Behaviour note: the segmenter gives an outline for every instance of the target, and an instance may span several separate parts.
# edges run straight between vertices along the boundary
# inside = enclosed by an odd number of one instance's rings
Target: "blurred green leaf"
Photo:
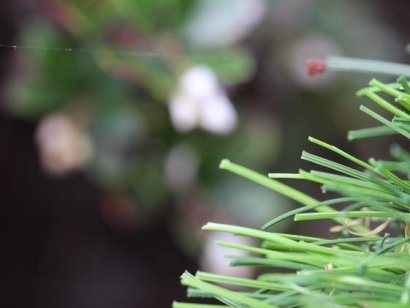
[[[228,50],[215,51],[193,54],[192,59],[195,64],[203,64],[212,68],[224,84],[234,84],[243,82],[249,79],[254,73],[255,67],[254,61],[250,54],[244,50],[238,49],[226,49]]]
[[[175,31],[181,25],[195,3],[195,1],[179,0],[138,1],[111,0],[111,4],[115,9],[119,16],[134,25],[138,30],[150,35],[163,31]]]

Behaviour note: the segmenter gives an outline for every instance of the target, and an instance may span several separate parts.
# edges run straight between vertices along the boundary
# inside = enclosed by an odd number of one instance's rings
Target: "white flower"
[[[225,0],[221,1],[209,0],[200,0],[186,26],[186,35],[188,43],[193,47],[198,48],[218,48],[234,44],[241,40],[251,33],[264,17],[266,9],[266,5],[264,0]]]
[[[198,126],[207,131],[217,134],[229,134],[234,130],[237,124],[237,116],[236,111],[228,98],[219,85],[216,77],[213,71],[209,68],[205,66],[197,66],[189,69],[181,75],[178,87],[176,94],[172,96],[169,102],[169,107],[171,120],[175,128],[181,132],[187,132],[192,130]]]
[[[179,89],[186,94],[192,98],[201,99],[205,98],[209,96],[213,96],[219,91],[219,87],[217,78],[215,74],[209,67],[205,66],[196,66],[189,69],[182,74],[179,81]]]
[[[63,114],[54,114],[41,120],[36,132],[35,138],[39,149],[40,159],[42,165],[45,171],[51,174],[60,176],[79,169],[87,162],[91,155],[91,144],[85,133],[78,129],[73,121]]]

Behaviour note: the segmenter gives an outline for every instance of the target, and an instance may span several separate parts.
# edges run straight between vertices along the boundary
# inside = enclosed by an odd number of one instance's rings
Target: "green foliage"
[[[270,174],[266,176],[226,160],[222,161],[220,167],[280,193],[300,203],[302,207],[275,218],[264,225],[261,230],[213,223],[206,224],[203,229],[209,231],[220,231],[260,239],[260,247],[254,247],[224,242],[216,242],[219,246],[233,248],[251,253],[251,257],[229,256],[232,266],[250,266],[267,268],[268,272],[254,279],[246,279],[199,272],[194,276],[186,272],[182,276],[181,283],[188,287],[188,296],[203,298],[213,297],[219,301],[220,305],[187,304],[175,302],[173,308],[256,307],[408,307],[410,303],[410,279],[408,273],[410,269],[408,226],[410,219],[410,152],[396,144],[391,147],[391,155],[395,161],[378,160],[371,158],[365,161],[355,157],[323,141],[310,137],[309,141],[338,155],[341,162],[332,161],[307,152],[302,152],[302,159],[311,162],[322,171],[313,170],[309,171],[300,170],[295,174]],[[386,84],[374,79],[370,80],[369,86],[359,91],[357,96],[365,96],[384,110],[376,111],[372,108],[361,106],[361,110],[382,125],[349,132],[350,140],[394,134],[410,139],[410,94],[408,81],[402,75],[395,84]],[[332,219],[340,225],[337,238],[328,240],[322,238],[267,232],[268,228],[289,217],[293,217],[295,221],[305,220]],[[312,181],[321,185],[323,192],[337,193],[338,197],[324,201],[320,201],[278,181],[277,179],[292,179]],[[395,73],[397,69],[409,70],[405,65],[393,66],[378,62],[366,68],[371,72]],[[333,59],[329,62],[341,69],[351,70],[356,60],[342,59],[338,62]],[[233,291],[225,285],[241,286],[241,291]],[[382,233],[387,226],[396,234]],[[334,205],[344,205],[343,211],[335,210]],[[392,97],[396,103],[391,102],[386,96]],[[375,224],[379,224],[374,230],[369,229]],[[390,114],[391,120],[383,114]],[[370,64],[358,61],[365,66]]]
[[[10,102],[8,108],[11,113],[30,121],[42,123],[49,117],[58,114],[63,114],[81,127],[94,151],[86,165],[80,167],[89,179],[104,189],[125,195],[134,205],[156,211],[171,205],[179,211],[178,205],[182,188],[171,185],[169,179],[164,180],[165,164],[175,149],[186,147],[193,157],[191,177],[199,177],[191,187],[206,192],[218,190],[219,186],[213,172],[201,172],[219,160],[220,155],[237,152],[242,140],[237,133],[221,136],[215,136],[197,129],[190,134],[178,131],[170,118],[170,101],[180,91],[179,86],[183,73],[195,66],[206,66],[216,75],[221,88],[248,81],[254,73],[255,61],[248,51],[236,42],[215,48],[202,49],[194,48],[185,34],[190,22],[195,22],[194,12],[199,10],[200,1],[184,0],[137,1],[85,1],[71,0],[55,4],[45,4],[44,13],[26,19],[19,36],[16,48],[22,66],[8,83],[7,94]],[[257,154],[254,149],[278,147],[279,137],[262,144],[258,138],[263,138],[272,131],[272,127],[262,128],[260,124],[246,123],[242,129],[247,131],[254,147],[241,153],[241,158],[260,166],[272,161],[272,151],[263,156]],[[217,144],[221,153],[208,153],[209,146]],[[190,195],[190,188],[182,192]]]

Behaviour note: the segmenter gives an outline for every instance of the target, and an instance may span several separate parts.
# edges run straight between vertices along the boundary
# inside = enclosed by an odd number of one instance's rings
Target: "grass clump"
[[[204,226],[203,230],[220,231],[260,239],[260,247],[255,247],[225,242],[217,242],[218,245],[252,253],[251,257],[231,257],[231,266],[251,266],[268,268],[267,272],[254,279],[248,279],[197,272],[194,276],[186,271],[181,278],[181,283],[188,288],[188,297],[216,298],[221,304],[198,304],[174,302],[173,308],[187,308],[252,307],[256,308],[295,307],[361,307],[365,308],[410,307],[410,236],[410,151],[395,144],[390,150],[393,161],[371,159],[364,161],[351,155],[334,146],[309,136],[311,142],[338,155],[352,167],[306,152],[302,153],[301,158],[329,171],[301,170],[294,174],[273,173],[266,176],[224,159],[219,168],[232,172],[280,193],[300,203],[301,207],[268,221],[260,230],[229,225],[209,223]],[[348,132],[348,140],[398,134],[410,140],[410,86],[405,76],[409,76],[410,68],[405,65],[393,65],[372,61],[358,62],[350,59],[332,58],[327,62],[332,69],[356,70],[362,66],[364,71],[396,74],[402,72],[396,83],[388,84],[372,79],[367,87],[357,92],[358,96],[365,96],[391,114],[390,119],[367,107],[361,105],[360,110],[379,122],[379,126]],[[337,236],[333,239],[329,239],[269,232],[270,227],[289,217],[299,220],[331,219],[339,224],[332,230]],[[324,192],[334,192],[339,197],[321,201],[280,182],[280,178],[312,181],[319,184]],[[233,291],[225,285],[241,286],[240,291]],[[334,205],[343,205],[344,210],[335,210]],[[396,234],[392,235],[387,230],[396,229]]]

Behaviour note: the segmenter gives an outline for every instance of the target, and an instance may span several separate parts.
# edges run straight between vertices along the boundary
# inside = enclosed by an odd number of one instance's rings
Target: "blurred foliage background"
[[[308,76],[304,63],[306,59],[338,55],[407,62],[404,47],[409,40],[408,3],[404,1],[252,0],[170,0],[150,1],[102,0],[72,1],[46,0],[20,0],[0,4],[1,39],[0,43],[1,77],[0,226],[3,245],[1,303],[5,307],[72,307],[165,307],[184,295],[178,279],[183,270],[199,268],[224,273],[228,270],[212,244],[219,235],[202,234],[199,227],[207,221],[225,222],[258,228],[269,219],[296,206],[288,200],[218,169],[219,160],[227,158],[264,173],[296,171],[305,164],[299,160],[302,149],[310,149],[306,136],[312,135],[366,158],[369,152],[387,155],[383,145],[370,142],[345,143],[346,130],[370,126],[369,119],[357,112],[359,103],[353,93],[372,77],[328,72],[313,78]],[[326,226],[292,225],[289,221],[275,230],[314,234],[326,233]],[[318,187],[302,187],[307,191],[320,195]],[[246,276],[253,274],[243,270],[233,273]]]

